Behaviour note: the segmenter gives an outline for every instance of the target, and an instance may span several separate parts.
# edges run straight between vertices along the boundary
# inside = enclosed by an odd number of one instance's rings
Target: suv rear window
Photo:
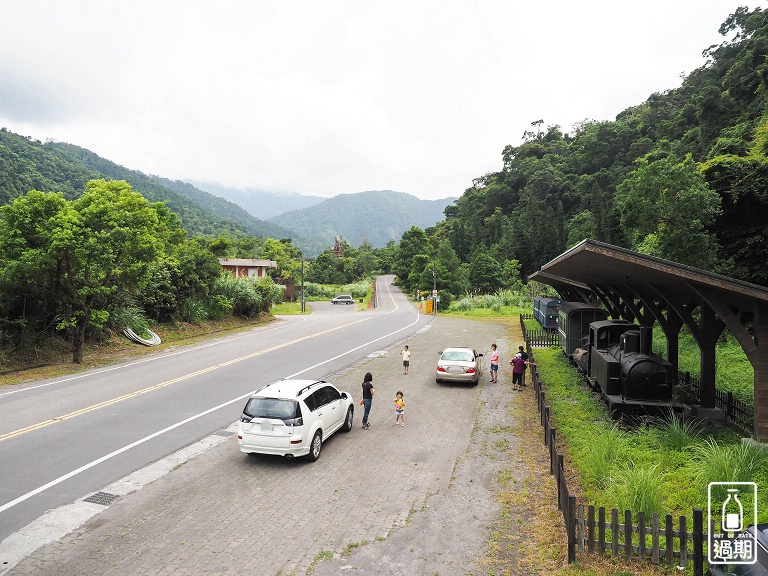
[[[267,398],[250,398],[243,411],[245,415],[252,418],[292,419],[301,417],[301,410],[298,402],[294,400]]]

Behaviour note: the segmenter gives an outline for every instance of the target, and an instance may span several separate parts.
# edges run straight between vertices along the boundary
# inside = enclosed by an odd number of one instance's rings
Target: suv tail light
[[[303,418],[301,417],[296,417],[298,418],[283,419],[284,424],[287,426],[303,426]]]

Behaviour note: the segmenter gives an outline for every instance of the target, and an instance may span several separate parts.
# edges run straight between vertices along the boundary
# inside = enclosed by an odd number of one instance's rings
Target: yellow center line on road
[[[269,352],[338,330],[372,319],[372,315],[364,318],[333,328],[293,340],[206,368],[127,394],[87,407],[51,419],[0,435],[0,442],[49,426],[56,423],[65,421],[90,412],[157,390],[182,381],[211,372],[218,369],[262,355]]]

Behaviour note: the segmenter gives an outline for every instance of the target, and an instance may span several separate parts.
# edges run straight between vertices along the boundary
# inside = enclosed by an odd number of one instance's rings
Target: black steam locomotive
[[[590,323],[589,328],[589,338],[587,348],[574,351],[573,360],[584,373],[592,387],[600,390],[608,405],[611,417],[615,419],[623,415],[661,415],[672,409],[683,409],[682,405],[678,405],[672,401],[673,391],[673,367],[669,362],[651,353],[652,328],[638,326],[625,320],[605,320]]]

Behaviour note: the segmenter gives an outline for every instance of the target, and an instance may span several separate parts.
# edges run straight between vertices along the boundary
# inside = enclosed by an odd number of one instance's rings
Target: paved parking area
[[[111,503],[105,510],[63,538],[40,548],[6,573],[12,575],[129,574],[133,575],[242,574],[256,575],[419,574],[460,575],[488,573],[482,562],[487,555],[488,530],[499,511],[494,495],[499,471],[509,466],[497,448],[514,449],[515,437],[509,434],[517,399],[503,374],[499,384],[489,384],[486,371],[478,387],[435,383],[434,372],[438,351],[448,345],[468,345],[485,353],[495,341],[501,353],[502,367],[519,342],[509,342],[503,325],[441,317],[406,342],[412,351],[410,374],[403,376],[399,345],[374,355],[328,378],[359,399],[363,373],[371,371],[376,391],[368,431],[360,428],[361,407],[357,406],[354,429],[348,434],[339,432],[326,442],[318,462],[240,454],[234,435],[180,465],[148,485]],[[395,426],[394,399],[397,389],[405,392],[405,427]]]

